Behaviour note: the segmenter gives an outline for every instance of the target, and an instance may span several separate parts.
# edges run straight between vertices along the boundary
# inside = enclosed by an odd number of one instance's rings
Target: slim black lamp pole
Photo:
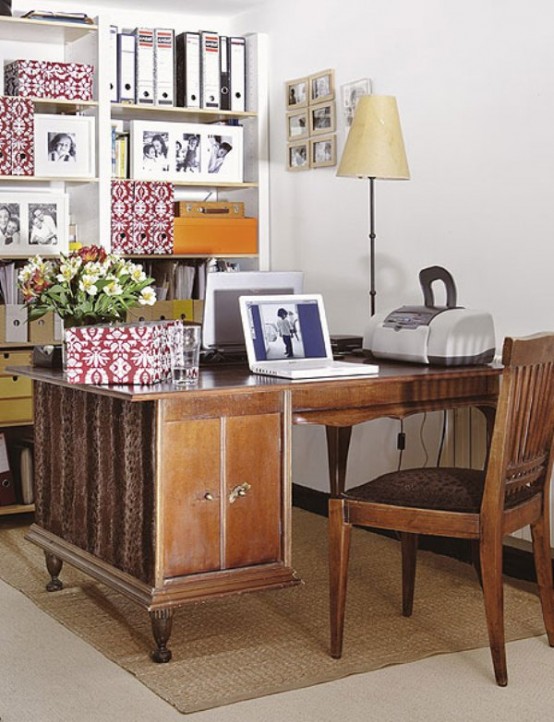
[[[374,191],[374,177],[369,177],[369,211],[370,231],[369,235],[370,247],[370,310],[371,316],[375,315],[375,298],[376,294],[375,283],[375,240],[376,236],[375,232]]]

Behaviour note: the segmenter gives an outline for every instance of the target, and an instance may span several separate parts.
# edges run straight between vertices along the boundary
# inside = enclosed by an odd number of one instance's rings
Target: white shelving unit
[[[41,59],[55,61],[89,63],[95,67],[94,96],[93,101],[72,101],[43,98],[34,98],[36,113],[83,115],[95,117],[95,174],[93,178],[26,176],[0,176],[0,191],[62,191],[68,194],[70,216],[78,228],[78,240],[84,244],[99,244],[110,248],[111,195],[111,120],[129,121],[135,119],[163,121],[213,123],[235,118],[244,126],[244,183],[178,182],[174,183],[176,200],[200,200],[205,198],[244,201],[247,215],[258,218],[258,254],[235,256],[246,268],[269,269],[268,99],[267,38],[263,35],[247,35],[247,95],[245,112],[195,110],[175,107],[162,108],[110,102],[109,91],[109,29],[112,21],[106,13],[91,25],[33,20],[0,16],[0,94],[4,93],[3,67],[6,62],[21,59]],[[0,506],[0,516],[32,511],[32,505]],[[31,344],[0,344],[0,351],[29,351]],[[14,424],[0,415],[0,429],[33,423],[31,417]],[[196,254],[188,256],[149,256],[149,260],[175,258],[202,258]],[[14,254],[9,259],[18,260],[27,257]]]

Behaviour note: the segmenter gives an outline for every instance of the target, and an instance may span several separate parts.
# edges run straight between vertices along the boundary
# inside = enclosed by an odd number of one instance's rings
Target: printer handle
[[[432,266],[421,270],[419,274],[419,278],[424,298],[424,305],[431,308],[435,306],[433,290],[431,284],[436,280],[443,280],[446,290],[446,304],[448,308],[455,308],[457,301],[457,293],[455,283],[451,274],[445,268],[438,266]]]

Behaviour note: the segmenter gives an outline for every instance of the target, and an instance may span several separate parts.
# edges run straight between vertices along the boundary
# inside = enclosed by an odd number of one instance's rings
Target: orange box
[[[226,255],[249,254],[257,254],[257,218],[215,218],[175,217],[174,222],[174,254]]]

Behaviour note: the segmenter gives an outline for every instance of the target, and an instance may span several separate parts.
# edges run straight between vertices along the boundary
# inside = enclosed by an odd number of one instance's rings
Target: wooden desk
[[[187,602],[240,592],[283,587],[300,582],[292,567],[290,525],[291,503],[291,424],[326,424],[330,443],[331,483],[336,494],[343,484],[351,425],[382,416],[402,416],[419,411],[477,405],[490,416],[496,400],[499,370],[486,367],[435,371],[424,367],[383,364],[378,378],[300,382],[255,376],[239,368],[203,369],[198,388],[176,391],[169,383],[148,387],[101,387],[68,385],[61,372],[26,367],[13,370],[34,380],[35,418],[35,482],[36,518],[26,537],[44,550],[51,579],[46,588],[53,592],[63,587],[59,577],[64,560],[134,600],[149,610],[156,647],[151,656],[158,662],[170,661],[168,645],[174,608]]]

